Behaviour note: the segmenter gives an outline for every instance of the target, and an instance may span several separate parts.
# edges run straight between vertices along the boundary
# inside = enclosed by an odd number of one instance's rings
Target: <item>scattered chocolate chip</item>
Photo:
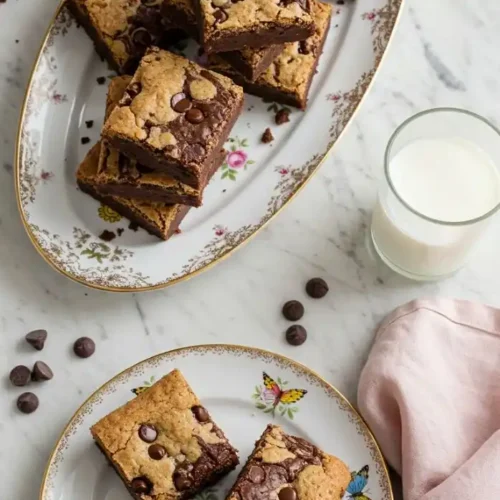
[[[197,405],[192,407],[192,411],[195,417],[199,422],[203,423],[208,421],[210,417],[207,411],[203,406]]]
[[[224,10],[220,9],[217,9],[213,14],[213,15],[215,19],[215,24],[219,24],[222,23],[228,19],[228,15]]]
[[[249,470],[248,475],[249,480],[253,483],[258,484],[262,483],[265,479],[265,475],[264,471],[261,467],[253,465],[254,466],[251,466]]]
[[[9,378],[11,383],[15,386],[21,387],[27,385],[30,380],[31,376],[31,372],[29,368],[23,365],[20,365],[13,368],[10,373]]]
[[[188,475],[187,471],[183,470],[179,471],[174,472],[173,481],[175,486],[178,491],[183,491],[188,489],[191,488],[192,484],[192,480],[191,479]]]
[[[82,137],[81,140],[81,144],[84,145],[90,142],[90,138],[88,137]]]
[[[146,494],[150,492],[152,486],[150,482],[147,478],[143,477],[139,477],[132,480],[131,484],[131,488],[134,493],[141,494]]]
[[[15,42],[16,44],[19,43],[19,39],[16,39]]]
[[[131,231],[137,232],[139,228],[139,225],[135,222],[130,222],[129,226],[128,226]]]
[[[201,123],[204,119],[204,117],[203,113],[200,109],[196,108],[192,108],[187,111],[185,115],[187,120],[191,123],[193,124],[197,124]]]
[[[148,453],[150,457],[154,460],[161,460],[166,454],[166,450],[163,446],[158,444],[153,444],[155,445],[151,445],[148,449]]]
[[[75,341],[73,348],[74,352],[78,357],[83,358],[87,358],[93,355],[95,351],[95,344],[93,340],[87,337],[81,337]]]
[[[102,76],[101,76],[96,79],[96,80],[99,85],[103,85],[106,81],[106,78]]]
[[[53,373],[50,367],[45,363],[41,361],[37,361],[34,366],[32,372],[31,377],[33,381],[45,381],[49,380],[53,378]]]
[[[279,110],[278,110],[275,116],[275,121],[277,125],[280,125],[289,122],[289,117],[290,111],[287,109],[283,108]]]
[[[46,330],[40,329],[39,330],[35,330],[28,333],[25,337],[26,341],[33,347],[40,352],[43,348],[48,334]]]
[[[109,242],[113,240],[116,236],[114,232],[113,231],[105,230],[99,235],[99,237],[100,239],[106,242]]]
[[[326,282],[321,278],[312,278],[307,282],[306,287],[306,291],[309,296],[313,298],[321,298],[325,296],[328,292],[329,288]]]
[[[38,397],[34,394],[30,392],[25,392],[18,397],[17,402],[17,408],[23,413],[28,414],[33,413],[37,409],[39,405],[39,401]]]
[[[158,433],[154,425],[148,424],[142,424],[140,427],[138,432],[139,436],[144,442],[151,443],[155,441],[157,437]]]
[[[299,325],[291,325],[286,331],[286,340],[290,345],[297,346],[302,345],[306,341],[307,337],[307,331],[303,326]]]
[[[290,487],[285,487],[279,491],[278,496],[279,500],[296,500],[297,498],[297,494],[294,488]]]
[[[86,122],[85,120],[86,127],[90,129],[91,128],[93,127],[94,121],[92,120],[87,120]]]
[[[117,231],[118,236],[122,236],[123,232],[124,232],[124,229],[122,228],[118,228]]]
[[[287,319],[291,321],[296,321],[302,318],[304,314],[304,306],[298,300],[292,300],[287,302],[283,305],[282,312],[283,316]]]
[[[187,97],[185,93],[180,92],[171,97],[171,106],[173,110],[179,113],[184,113],[190,109],[192,105],[191,101]]]
[[[274,137],[272,133],[270,128],[266,128],[266,129],[263,134],[261,140],[262,142],[267,144],[268,143],[272,142],[274,139]]]

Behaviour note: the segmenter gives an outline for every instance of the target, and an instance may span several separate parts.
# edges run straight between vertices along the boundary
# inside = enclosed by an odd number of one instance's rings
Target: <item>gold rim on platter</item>
[[[235,251],[241,248],[256,235],[288,205],[320,169],[326,158],[333,149],[335,145],[342,137],[356,116],[361,106],[371,89],[382,63],[388,52],[394,37],[395,30],[399,23],[407,0],[397,0],[399,7],[393,24],[388,35],[388,40],[381,56],[376,59],[370,80],[362,96],[355,106],[353,111],[343,129],[335,140],[318,159],[310,174],[298,186],[290,195],[286,201],[257,228],[236,245],[231,247],[224,253],[198,268],[183,275],[162,283],[140,287],[117,287],[88,282],[83,278],[57,266],[46,253],[29,227],[21,202],[20,176],[22,132],[26,114],[29,93],[32,86],[35,73],[55,22],[67,0],[61,0],[51,21],[42,42],[31,71],[20,115],[17,132],[14,165],[15,163],[15,187],[18,210],[25,230],[31,242],[40,256],[56,271],[73,281],[81,284],[89,288],[96,289],[103,291],[124,293],[131,292],[135,293],[140,292],[152,291],[169,287],[192,278],[211,268],[228,257]]]
[[[373,459],[384,473],[390,500],[394,500],[393,492],[388,469],[379,445],[364,419],[344,395],[334,386],[316,372],[305,365],[281,354],[259,348],[233,344],[202,344],[179,348],[154,355],[139,362],[122,371],[103,384],[89,396],[75,412],[61,433],[52,450],[43,475],[39,496],[39,500],[47,500],[45,494],[49,473],[53,465],[59,447],[81,413],[100,393],[120,379],[129,375],[137,368],[144,364],[149,364],[166,357],[172,357],[176,355],[207,351],[214,352],[235,352],[251,354],[268,359],[274,359],[287,366],[292,368],[314,380],[322,387],[335,396],[358,421],[364,434],[371,442],[377,456]]]

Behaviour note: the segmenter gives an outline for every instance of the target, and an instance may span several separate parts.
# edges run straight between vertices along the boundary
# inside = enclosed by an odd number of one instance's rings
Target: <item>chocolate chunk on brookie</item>
[[[141,165],[166,174],[183,183],[198,189],[202,188],[215,159],[220,152],[243,106],[243,89],[224,76],[207,70],[183,57],[152,47],[142,60],[122,99],[106,121],[103,128],[103,138],[112,146]]]
[[[137,397],[102,419],[90,429],[97,444],[122,479],[134,498],[145,498],[149,500],[184,499],[190,498],[206,486],[211,485],[238,465],[237,453],[218,426],[214,422],[179,371],[174,370]]]
[[[269,425],[261,436],[232,489],[228,495],[227,500],[340,500],[351,479],[349,469],[341,460],[324,452],[304,439],[286,434],[279,426]]]

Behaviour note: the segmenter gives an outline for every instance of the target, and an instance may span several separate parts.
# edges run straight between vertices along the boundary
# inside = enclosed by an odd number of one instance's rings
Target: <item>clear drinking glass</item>
[[[400,125],[391,138],[385,152],[384,178],[372,219],[371,236],[375,249],[383,261],[396,272],[415,280],[433,280],[447,277],[464,265],[471,251],[484,231],[490,219],[500,207],[500,132],[485,119],[471,112],[450,108],[438,108],[417,114]],[[465,201],[460,198],[463,190],[468,191]],[[447,217],[433,216],[434,212],[438,214],[446,213]],[[448,160],[450,165],[443,167]]]

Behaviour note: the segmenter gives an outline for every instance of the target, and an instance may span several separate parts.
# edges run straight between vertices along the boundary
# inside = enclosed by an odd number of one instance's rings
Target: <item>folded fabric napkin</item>
[[[358,394],[358,403],[362,414],[370,426],[391,466],[402,475],[404,500],[461,500],[500,499],[500,310],[465,300],[417,300],[399,308],[386,318],[377,333],[375,343],[361,377]]]

